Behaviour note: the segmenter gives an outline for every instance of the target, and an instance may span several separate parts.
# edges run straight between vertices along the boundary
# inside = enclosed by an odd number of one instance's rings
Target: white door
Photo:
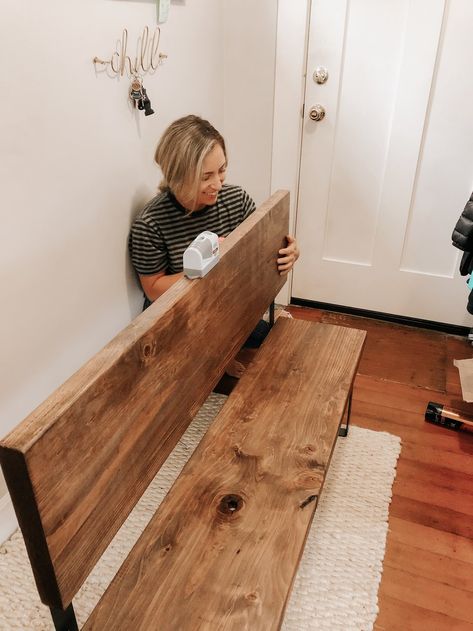
[[[451,246],[451,232],[473,188],[473,0],[312,0],[308,53],[302,152],[296,234],[303,253],[293,273],[292,297],[454,324],[471,326],[473,319],[466,311],[468,288],[458,273],[459,251]],[[321,121],[312,121],[308,112],[319,103],[327,112]],[[325,67],[329,75],[325,83],[317,83],[312,76],[317,67]]]

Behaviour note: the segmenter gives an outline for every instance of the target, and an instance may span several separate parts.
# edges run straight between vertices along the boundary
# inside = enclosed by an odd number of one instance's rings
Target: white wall
[[[265,200],[271,193],[271,171],[273,131],[274,92],[278,1],[274,0],[225,0],[224,27],[224,129],[229,158],[228,181],[242,185],[258,204]]]
[[[6,433],[130,321],[141,309],[141,297],[127,259],[126,238],[132,217],[154,193],[159,177],[152,160],[156,141],[167,124],[179,116],[192,112],[208,117],[218,127],[223,127],[223,5],[221,0],[177,0],[171,4],[169,21],[162,26],[161,50],[169,56],[166,64],[144,82],[157,114],[145,118],[141,112],[131,110],[128,103],[129,79],[108,78],[104,73],[95,73],[92,58],[110,56],[124,27],[128,27],[131,52],[144,25],[155,25],[156,7],[154,0],[140,2],[129,0],[82,0],[27,2],[4,0],[0,10],[0,51],[9,68],[1,77],[3,98],[0,107],[0,178],[2,195],[0,245],[1,294],[0,327],[1,368],[0,389],[0,437]],[[4,483],[0,475],[0,541],[12,526]]]

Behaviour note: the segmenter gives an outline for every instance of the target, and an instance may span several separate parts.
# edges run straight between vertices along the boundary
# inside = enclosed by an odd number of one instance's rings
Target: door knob
[[[317,104],[310,108],[309,113],[309,118],[314,121],[321,121],[325,116],[325,109],[322,105],[318,104]]]

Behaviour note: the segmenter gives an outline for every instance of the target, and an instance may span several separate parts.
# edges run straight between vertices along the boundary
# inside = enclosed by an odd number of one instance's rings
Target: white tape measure
[[[186,276],[191,279],[203,277],[215,266],[219,259],[219,239],[217,234],[209,231],[204,231],[197,236],[184,252],[183,257],[183,269]]]

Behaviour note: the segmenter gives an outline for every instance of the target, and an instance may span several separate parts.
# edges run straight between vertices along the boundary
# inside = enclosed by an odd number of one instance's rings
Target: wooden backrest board
[[[127,327],[33,412],[0,443],[0,459],[27,548],[41,599],[48,606],[61,608],[68,605],[223,373],[227,364],[244,342],[285,282],[277,271],[276,258],[288,232],[289,194],[280,190],[261,206],[221,243],[220,261],[203,279],[179,281]]]

